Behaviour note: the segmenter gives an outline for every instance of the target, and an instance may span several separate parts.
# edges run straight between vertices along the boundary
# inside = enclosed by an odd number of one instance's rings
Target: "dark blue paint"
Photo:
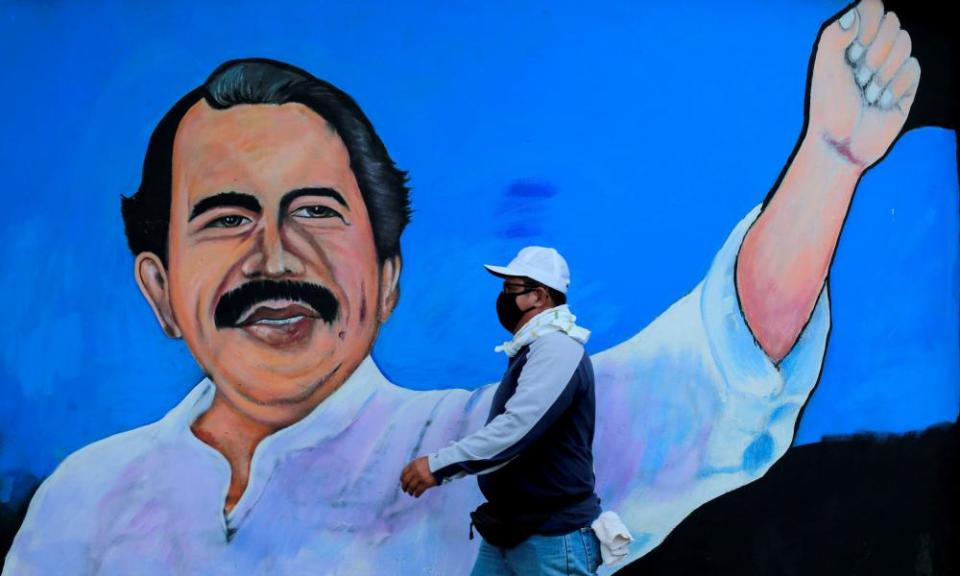
[[[512,201],[522,201],[528,199],[548,199],[556,196],[556,191],[554,187],[546,183],[540,182],[521,180],[513,183],[507,189],[505,194],[506,198]]]
[[[756,438],[746,449],[743,454],[742,465],[743,470],[751,475],[764,466],[770,463],[773,455],[774,445],[773,438],[767,433],[763,433]]]

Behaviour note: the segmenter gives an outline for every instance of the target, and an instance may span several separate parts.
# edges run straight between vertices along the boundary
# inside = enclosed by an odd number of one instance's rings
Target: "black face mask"
[[[521,292],[509,294],[501,292],[497,299],[496,306],[498,318],[502,326],[509,332],[514,333],[521,319],[524,315],[536,307],[531,307],[525,310],[521,310],[516,301],[518,296],[534,291],[535,288]]]

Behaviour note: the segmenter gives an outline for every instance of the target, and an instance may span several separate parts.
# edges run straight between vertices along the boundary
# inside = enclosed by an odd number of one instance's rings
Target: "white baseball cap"
[[[516,257],[506,266],[483,265],[489,272],[499,277],[525,277],[566,294],[570,281],[569,269],[566,260],[553,248],[534,246],[529,246],[520,250]]]

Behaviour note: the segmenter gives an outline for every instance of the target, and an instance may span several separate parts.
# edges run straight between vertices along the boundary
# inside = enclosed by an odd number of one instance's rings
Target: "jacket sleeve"
[[[578,380],[574,377],[580,365],[584,352],[582,345],[562,333],[551,333],[536,340],[531,344],[526,362],[521,371],[516,390],[506,403],[504,412],[495,417],[481,429],[428,456],[431,471],[440,483],[470,474],[480,474],[490,472],[506,464],[541,436],[571,404],[576,394]]]

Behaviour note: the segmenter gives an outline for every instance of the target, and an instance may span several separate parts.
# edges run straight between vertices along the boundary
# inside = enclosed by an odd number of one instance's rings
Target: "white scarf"
[[[561,305],[541,312],[528,321],[514,336],[511,340],[507,341],[500,345],[495,347],[495,352],[506,352],[509,357],[515,356],[521,349],[541,336],[558,331],[565,333],[582,344],[586,343],[590,335],[590,331],[576,325],[576,318],[570,311],[568,305]]]

